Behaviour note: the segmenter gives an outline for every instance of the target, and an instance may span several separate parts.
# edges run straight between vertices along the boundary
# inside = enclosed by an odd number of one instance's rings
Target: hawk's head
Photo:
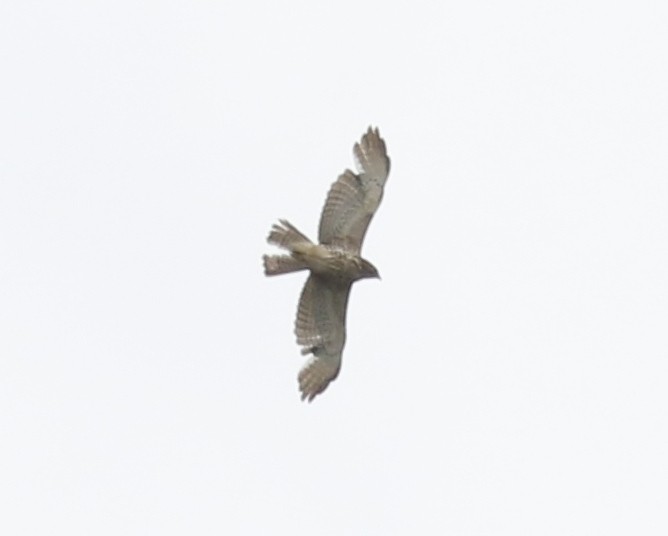
[[[365,259],[361,259],[361,269],[359,279],[368,278],[376,278],[380,279],[380,275],[379,275],[378,271],[374,265]]]

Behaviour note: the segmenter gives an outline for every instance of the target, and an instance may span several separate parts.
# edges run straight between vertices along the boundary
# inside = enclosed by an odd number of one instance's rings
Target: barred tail
[[[308,245],[313,244],[309,239],[286,220],[279,220],[279,224],[274,224],[267,239],[269,243],[288,250],[294,250],[295,246],[307,244]]]
[[[270,276],[283,274],[303,270],[308,267],[302,262],[289,255],[264,255],[263,258],[265,275]]]

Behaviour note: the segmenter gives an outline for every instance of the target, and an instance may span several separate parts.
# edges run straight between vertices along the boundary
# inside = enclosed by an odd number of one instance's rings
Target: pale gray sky
[[[666,534],[668,494],[668,150],[668,7],[660,1],[338,2],[6,2],[0,8],[0,404],[0,533],[13,535],[405,534],[508,535]],[[291,330],[304,274],[266,280],[260,267],[267,231],[282,216],[313,237],[328,186],[352,161],[351,147],[370,124],[379,126],[394,163],[382,204],[368,234],[363,253],[380,269],[383,281],[362,281],[352,291],[342,374],[310,406],[299,401],[296,374],[303,361]]]

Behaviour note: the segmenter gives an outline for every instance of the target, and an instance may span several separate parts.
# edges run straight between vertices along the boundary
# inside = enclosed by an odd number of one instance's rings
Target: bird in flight
[[[320,218],[318,243],[314,243],[285,219],[273,225],[267,240],[271,244],[288,251],[287,255],[263,255],[265,275],[270,276],[304,270],[310,271],[300,297],[294,331],[303,355],[312,354],[302,367],[298,375],[302,400],[312,401],[314,397],[323,392],[339,373],[346,334],[345,322],[348,299],[352,283],[362,278],[380,278],[377,269],[368,261],[361,257],[361,248],[367,228],[381,201],[390,166],[385,144],[377,129],[369,128],[353,149],[358,174],[346,169],[331,186]]]

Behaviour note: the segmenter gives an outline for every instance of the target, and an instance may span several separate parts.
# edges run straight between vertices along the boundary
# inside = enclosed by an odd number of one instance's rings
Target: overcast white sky
[[[664,1],[338,2],[73,2],[3,2],[0,10],[0,533],[10,535],[234,535],[449,534],[462,535],[667,534],[668,474],[668,8]],[[364,251],[384,278],[354,285],[342,374],[312,405],[299,401],[296,376],[303,359],[291,332],[304,273],[267,280],[260,266],[268,229],[277,218],[287,218],[312,237],[329,184],[352,162],[352,145],[370,124],[380,126],[393,162],[384,200],[368,233]]]

